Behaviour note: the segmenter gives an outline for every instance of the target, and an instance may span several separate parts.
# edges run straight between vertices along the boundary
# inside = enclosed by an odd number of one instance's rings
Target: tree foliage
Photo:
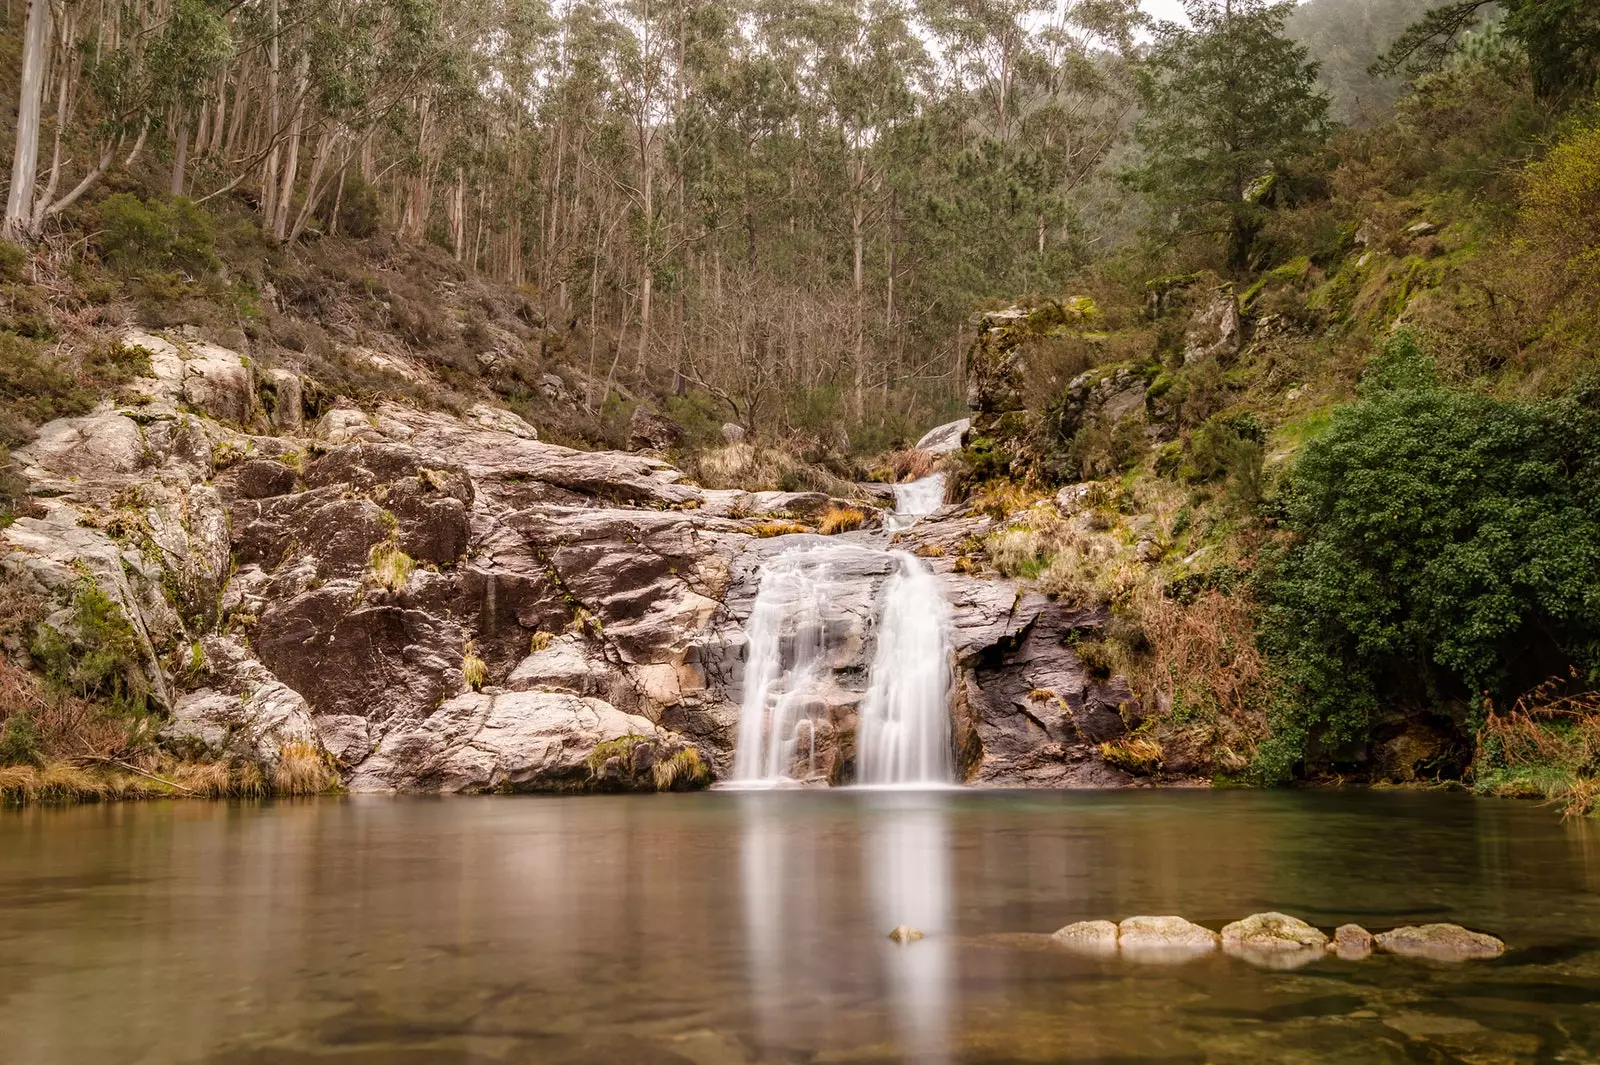
[[[1369,366],[1360,400],[1337,411],[1327,432],[1309,443],[1295,465],[1281,504],[1286,540],[1267,570],[1261,639],[1282,668],[1289,692],[1273,723],[1274,735],[1262,758],[1279,771],[1301,757],[1332,759],[1341,745],[1364,740],[1379,706],[1455,703],[1475,712],[1485,695],[1503,703],[1575,662],[1589,685],[1600,679],[1600,384],[1590,382],[1555,400],[1512,401],[1440,387],[1414,337],[1402,331]]]
[[[1224,240],[1230,267],[1244,269],[1262,217],[1261,199],[1274,174],[1317,143],[1327,127],[1328,98],[1316,86],[1317,65],[1309,61],[1307,49],[1284,36],[1284,23],[1293,5],[1262,0],[1184,0],[1191,26],[1162,23],[1155,46],[1141,70],[1138,85],[1143,114],[1135,132],[1144,157],[1130,176],[1155,210],[1170,213],[1180,233],[1213,235]]]

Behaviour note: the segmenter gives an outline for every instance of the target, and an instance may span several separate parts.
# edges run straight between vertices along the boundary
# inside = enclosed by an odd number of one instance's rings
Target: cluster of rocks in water
[[[820,493],[705,490],[655,455],[578,451],[547,443],[513,412],[476,406],[457,414],[396,403],[313,405],[309,382],[282,368],[265,372],[241,355],[179,332],[127,334],[122,343],[148,357],[150,372],[88,415],[53,421],[13,457],[30,490],[29,513],[0,531],[0,570],[53,603],[47,622],[77,647],[73,600],[91,586],[125,617],[151,700],[167,716],[166,743],[271,764],[288,745],[311,746],[336,766],[350,790],[622,790],[705,780],[703,772],[679,772],[691,752],[717,776],[728,771],[736,732],[748,619],[764,563],[797,537],[768,537],[764,525],[812,520],[838,502]],[[953,609],[953,736],[963,780],[997,786],[1107,786],[1130,780],[1099,757],[1099,745],[1138,725],[1136,701],[1123,678],[1093,675],[1072,647],[1109,617],[958,567],[965,546],[993,529],[989,518],[948,507],[894,539],[926,560]],[[860,552],[840,554],[842,597],[814,759],[819,780],[851,780],[855,721],[875,649],[874,605],[894,566],[874,531],[834,538],[864,538]],[[958,446],[965,426],[956,423],[928,441],[931,451]],[[655,445],[661,435],[641,418],[637,443]],[[593,758],[624,739],[629,758]]]
[[[1331,953],[1344,960],[1363,960],[1375,951],[1443,961],[1460,961],[1497,957],[1505,951],[1505,944],[1496,937],[1447,923],[1404,926],[1374,935],[1355,923],[1338,926],[1332,936],[1298,918],[1275,912],[1257,913],[1227,925],[1217,932],[1177,916],[1133,916],[1116,923],[1104,919],[1072,923],[1056,931],[1052,938],[1063,946],[1082,953],[1106,955],[1119,953],[1136,960],[1180,961],[1217,950],[1269,968],[1295,968]]]

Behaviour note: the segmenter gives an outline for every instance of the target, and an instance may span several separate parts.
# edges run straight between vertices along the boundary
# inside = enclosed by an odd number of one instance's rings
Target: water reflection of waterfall
[[[889,943],[883,948],[891,1013],[902,1061],[933,1065],[950,1060],[951,993],[955,978],[955,962],[952,947],[950,855],[946,820],[948,793],[926,792],[873,795],[875,809],[869,814],[863,841],[863,862],[878,924],[886,929],[906,924],[924,933],[927,938],[904,945]]]
[[[817,740],[819,728],[828,727],[829,699],[839,694],[833,685],[831,653],[842,649],[857,627],[843,606],[861,572],[842,565],[852,554],[875,549],[861,540],[837,543],[808,538],[765,562],[758,575],[758,590],[746,627],[748,646],[732,781],[738,784],[771,785],[818,777]],[[950,613],[938,579],[914,554],[894,551],[894,571],[883,587],[875,627],[877,642],[857,727],[857,780],[868,784],[945,783],[953,779],[948,711]],[[896,511],[884,524],[902,530],[943,503],[943,474],[896,486]]]
[[[745,971],[759,1060],[789,1060],[797,1048],[816,1048],[820,1030],[848,1015],[861,1043],[893,1040],[895,1059],[908,1065],[944,1065],[951,1060],[957,973],[948,811],[956,791],[856,792],[851,800],[761,792],[740,796],[741,840],[740,876],[747,946]],[[888,940],[887,933],[902,923],[922,931],[926,938],[903,945]],[[840,963],[855,955],[864,940],[877,964],[864,972]],[[850,1037],[829,1031],[829,1042]]]

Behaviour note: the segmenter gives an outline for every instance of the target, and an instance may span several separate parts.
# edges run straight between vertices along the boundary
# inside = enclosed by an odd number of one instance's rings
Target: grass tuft
[[[865,514],[860,509],[831,506],[819,521],[818,530],[821,534],[830,536],[843,532],[859,529],[865,521]]]
[[[378,584],[392,592],[398,592],[407,585],[415,568],[415,561],[402,550],[395,541],[386,540],[373,547],[370,558],[371,567]]]
[[[1161,767],[1164,751],[1159,743],[1146,737],[1136,737],[1102,743],[1100,747],[1100,755],[1107,764],[1135,775],[1149,775]]]
[[[706,786],[710,781],[710,773],[696,749],[691,747],[682,750],[668,758],[658,762],[651,768],[656,791],[690,790]]]

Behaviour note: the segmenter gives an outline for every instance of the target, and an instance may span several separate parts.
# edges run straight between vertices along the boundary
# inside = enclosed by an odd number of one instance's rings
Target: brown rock
[[[1062,945],[1076,952],[1091,954],[1111,954],[1118,949],[1118,925],[1108,920],[1093,920],[1070,924],[1056,931],[1052,938]]]
[[[1494,936],[1470,931],[1458,925],[1446,923],[1436,923],[1417,926],[1406,926],[1376,935],[1373,940],[1378,949],[1393,954],[1428,958],[1445,961],[1457,961],[1495,957],[1505,952],[1505,943]]]
[[[1328,949],[1333,951],[1341,958],[1347,960],[1360,960],[1370,955],[1373,949],[1373,937],[1370,932],[1358,925],[1346,924],[1337,927],[1333,938],[1328,945]]]
[[[678,422],[640,405],[635,407],[629,423],[629,445],[631,450],[648,450],[663,451],[676,445],[683,439],[684,429]]]

